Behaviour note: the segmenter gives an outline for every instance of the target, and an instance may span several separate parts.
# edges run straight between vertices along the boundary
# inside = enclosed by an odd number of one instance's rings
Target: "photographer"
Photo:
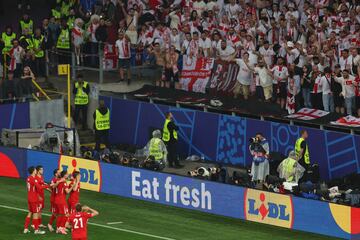
[[[252,181],[259,182],[263,182],[266,176],[269,175],[269,160],[268,162],[269,154],[269,146],[268,142],[261,133],[257,133],[255,137],[250,139],[250,144],[249,148],[250,152],[253,157],[252,167],[251,169]]]
[[[303,176],[305,169],[297,162],[297,158],[295,152],[296,151],[290,151],[288,158],[284,159],[279,165],[277,170],[280,178],[284,178],[287,182],[291,182],[298,183],[299,179]]]
[[[167,151],[166,147],[164,143],[161,139],[161,131],[159,130],[155,130],[152,134],[153,138],[149,141],[145,148],[145,155],[147,158],[144,163],[145,168],[147,168],[153,170],[160,170],[160,171],[165,168],[167,160]]]

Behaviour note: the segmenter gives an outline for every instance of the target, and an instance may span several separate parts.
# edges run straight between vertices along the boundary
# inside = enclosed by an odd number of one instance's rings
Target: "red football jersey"
[[[77,188],[77,190],[76,191],[72,190],[70,193],[70,195],[68,201],[69,204],[75,204],[79,202],[80,188],[80,183],[79,181]],[[69,185],[69,189],[70,188],[75,184],[75,180],[73,179]]]
[[[55,202],[56,188],[52,188],[51,194],[50,197],[50,202]],[[59,178],[54,177],[51,181],[51,185],[56,183],[58,179]]]
[[[35,203],[39,201],[38,194],[38,189],[42,188],[39,186],[38,181],[35,176],[29,176],[27,179],[27,184],[28,198],[28,202]]]
[[[66,194],[65,189],[68,188],[67,184],[66,182],[62,182],[58,184],[58,185],[55,189],[55,204],[62,204],[66,205]]]
[[[73,239],[82,238],[87,238],[87,225],[88,219],[92,217],[92,214],[85,212],[74,212],[76,213],[72,213],[69,218],[69,222],[72,226],[72,237]]]
[[[44,188],[46,188],[46,184],[45,184],[43,176],[40,176],[36,175],[35,178],[36,178],[39,185],[42,186],[39,190],[38,188],[38,194],[43,200],[44,198]]]

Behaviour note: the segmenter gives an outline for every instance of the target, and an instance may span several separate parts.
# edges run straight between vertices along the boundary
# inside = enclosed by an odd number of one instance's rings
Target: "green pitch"
[[[82,190],[80,194],[81,203],[85,204],[99,211],[100,215],[91,220],[88,226],[88,238],[91,240],[143,240],[147,239],[152,240],[162,239],[217,240],[237,240],[241,239],[258,240],[304,239],[308,240],[313,239],[330,239],[329,237],[306,233],[297,231],[223,217],[172,207],[109,195]],[[71,239],[70,234],[63,236],[53,233],[47,231],[45,235],[41,236],[31,233],[26,235],[22,233],[27,206],[27,197],[26,188],[24,180],[4,178],[0,178],[0,240],[51,239],[49,240],[62,239]],[[43,216],[43,224],[47,225],[49,218],[49,194],[46,192],[45,213],[48,216]]]

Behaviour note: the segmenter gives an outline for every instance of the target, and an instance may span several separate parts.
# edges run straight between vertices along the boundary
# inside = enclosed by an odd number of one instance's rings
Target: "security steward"
[[[4,60],[4,55],[6,55],[5,60],[6,58],[6,65],[7,67],[10,63],[10,57],[8,53],[12,49],[13,45],[13,40],[17,38],[16,33],[15,34],[10,26],[7,26],[4,32],[1,34],[0,45],[2,48],[2,55],[0,61],[2,64]],[[3,66],[5,65],[4,63]]]
[[[24,13],[22,18],[19,23],[19,26],[21,34],[25,34],[25,32],[29,33],[31,35],[33,34],[34,26],[33,22],[30,18],[29,14],[28,13]]]
[[[56,48],[58,52],[59,60],[59,64],[69,64],[70,62],[70,60],[71,34],[67,24],[67,20],[66,18],[62,18],[61,20],[61,24],[60,33],[57,40]]]
[[[296,168],[298,163],[296,160],[296,155],[294,151],[290,151],[288,158],[284,159],[279,165],[277,169],[277,170],[279,173],[279,177],[282,178],[286,179],[286,182],[297,182],[298,180],[296,174]]]
[[[177,156],[177,147],[178,137],[177,130],[179,129],[175,124],[173,120],[173,116],[171,112],[167,112],[169,113],[166,113],[166,117],[165,122],[163,128],[162,139],[164,142],[168,151],[168,157],[169,167],[171,167],[180,168],[184,166],[180,165]]]
[[[45,49],[44,36],[43,36],[40,28],[36,28],[35,31],[35,33],[32,38],[32,48],[34,53],[35,61],[35,72],[36,76],[45,77]]]
[[[83,80],[83,76],[82,74],[78,74],[76,78],[77,80],[74,84],[73,89],[75,109],[74,116],[74,120],[76,124],[80,124],[79,117],[81,113],[81,121],[82,129],[85,130],[87,129],[87,114],[89,101],[89,97],[90,87],[88,83],[88,82]]]
[[[301,165],[307,170],[308,170],[310,166],[310,162],[309,151],[308,145],[306,141],[308,137],[308,134],[306,130],[301,130],[300,135],[301,133],[301,137],[298,139],[297,140],[295,144],[295,153],[299,163]]]
[[[95,150],[100,151],[100,145],[101,143],[105,144],[106,148],[110,149],[109,143],[109,139],[110,119],[110,110],[105,106],[105,102],[102,100],[100,100],[98,109],[96,109],[93,115],[94,122],[95,136],[95,140],[96,144],[95,146]]]
[[[145,161],[145,166],[149,169],[153,170],[160,171],[165,168],[167,159],[167,151],[166,147],[164,143],[161,139],[161,132],[160,130],[156,130],[154,131],[153,131],[151,140],[148,143],[146,147],[146,152],[145,154],[147,158]]]

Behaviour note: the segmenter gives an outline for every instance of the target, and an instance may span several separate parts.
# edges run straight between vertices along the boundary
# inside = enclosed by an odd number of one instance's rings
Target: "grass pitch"
[[[224,217],[183,209],[131,199],[123,198],[116,196],[82,190],[80,194],[80,202],[100,211],[100,215],[90,220],[88,227],[88,239],[93,240],[155,240],[159,239],[168,240],[240,240],[267,240],[271,239],[278,240],[286,239],[297,240],[303,239],[310,240],[332,239],[326,236],[312,234],[250,222]],[[0,240],[28,240],[47,239],[51,240],[60,239],[71,239],[71,234],[64,236],[53,233],[47,231],[45,235],[23,234],[22,232],[27,209],[27,195],[25,181],[21,179],[0,178]],[[47,225],[49,218],[49,195],[46,190],[46,195],[45,210],[43,218],[43,224]]]

